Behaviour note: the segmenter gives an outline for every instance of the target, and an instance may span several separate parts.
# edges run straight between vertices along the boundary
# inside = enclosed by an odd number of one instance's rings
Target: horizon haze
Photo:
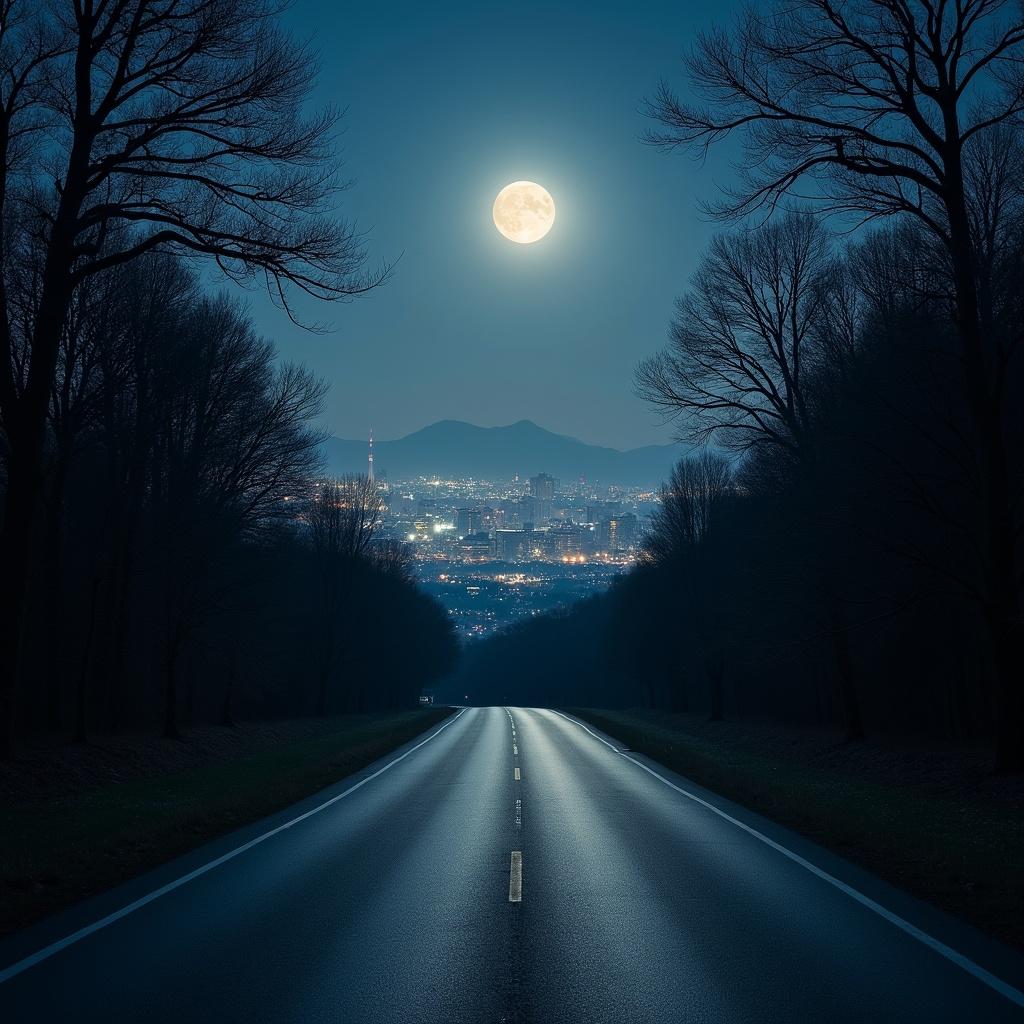
[[[459,478],[511,479],[517,475],[523,478],[538,472],[548,472],[568,483],[580,478],[620,486],[645,486],[654,489],[667,479],[672,468],[686,449],[678,444],[648,445],[624,450],[590,443],[572,436],[555,433],[527,419],[493,427],[485,427],[459,420],[442,419],[398,438],[384,439],[374,436],[375,472],[396,479],[442,475]],[[331,437],[324,443],[329,472],[335,476],[366,472],[369,439]]]

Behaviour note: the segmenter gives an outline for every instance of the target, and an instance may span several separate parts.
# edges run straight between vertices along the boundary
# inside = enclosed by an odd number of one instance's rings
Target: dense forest
[[[260,716],[358,711],[412,705],[421,686],[449,667],[456,646],[445,612],[415,588],[409,551],[375,537],[383,518],[383,494],[365,479],[319,480],[322,435],[313,427],[326,386],[301,367],[279,362],[271,344],[257,335],[236,301],[204,293],[193,275],[172,256],[147,255],[79,290],[64,330],[51,405],[39,566],[30,586],[24,643],[28,667],[20,713],[24,728],[88,736],[92,731],[159,723],[172,736],[182,723]],[[400,647],[387,642],[396,629],[408,640]]]
[[[309,108],[317,62],[279,26],[276,6],[257,0],[148,5],[7,4],[0,13],[0,756],[24,734],[45,732],[84,740],[94,731],[146,727],[177,737],[183,724],[256,716],[362,711],[411,704],[423,684],[449,669],[457,649],[446,614],[413,585],[408,551],[378,540],[382,495],[364,480],[323,481],[318,420],[326,385],[302,367],[282,362],[235,299],[214,290],[215,276],[236,284],[265,283],[284,315],[301,321],[296,298],[343,301],[382,283],[388,268],[366,273],[361,236],[337,215],[336,113]]]

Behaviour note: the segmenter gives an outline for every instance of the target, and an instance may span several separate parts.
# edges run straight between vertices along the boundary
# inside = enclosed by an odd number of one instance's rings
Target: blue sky
[[[632,371],[637,361],[662,346],[675,297],[682,291],[703,245],[714,230],[698,209],[730,170],[724,155],[702,165],[683,155],[668,156],[641,145],[643,100],[664,77],[682,88],[681,60],[697,30],[728,13],[729,4],[437,4],[343,5],[322,0],[298,0],[286,18],[297,36],[313,39],[324,62],[316,100],[347,107],[343,148],[346,174],[355,181],[343,198],[341,211],[367,233],[372,260],[400,260],[390,284],[348,305],[306,309],[307,315],[332,321],[329,335],[304,335],[262,298],[253,296],[252,307],[261,330],[276,341],[284,356],[304,362],[331,381],[326,424],[338,436],[394,438],[441,418],[465,419],[487,427],[528,417],[553,430],[617,447],[669,441],[672,431],[633,394]],[[555,226],[543,242],[522,247],[499,236],[491,220],[491,203],[502,186],[517,179],[535,179],[551,192],[558,208]]]

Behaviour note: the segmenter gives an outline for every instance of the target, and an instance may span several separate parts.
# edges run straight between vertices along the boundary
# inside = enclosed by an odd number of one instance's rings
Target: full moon
[[[518,181],[505,186],[496,197],[492,212],[494,223],[501,234],[511,241],[522,244],[532,243],[541,239],[551,230],[555,217],[555,204],[550,194],[541,186],[531,181]]]

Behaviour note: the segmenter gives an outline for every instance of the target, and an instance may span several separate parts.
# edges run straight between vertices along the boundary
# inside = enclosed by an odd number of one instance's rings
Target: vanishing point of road
[[[496,1024],[500,1022],[722,1024],[885,1022],[984,1024],[1024,1020],[1024,961],[1017,954],[783,829],[707,792],[568,716],[540,709],[473,708],[453,713],[444,723],[351,778],[294,806],[0,943],[0,1018],[5,1024],[94,1021],[134,1024],[217,1022],[339,1022],[343,1024]]]

